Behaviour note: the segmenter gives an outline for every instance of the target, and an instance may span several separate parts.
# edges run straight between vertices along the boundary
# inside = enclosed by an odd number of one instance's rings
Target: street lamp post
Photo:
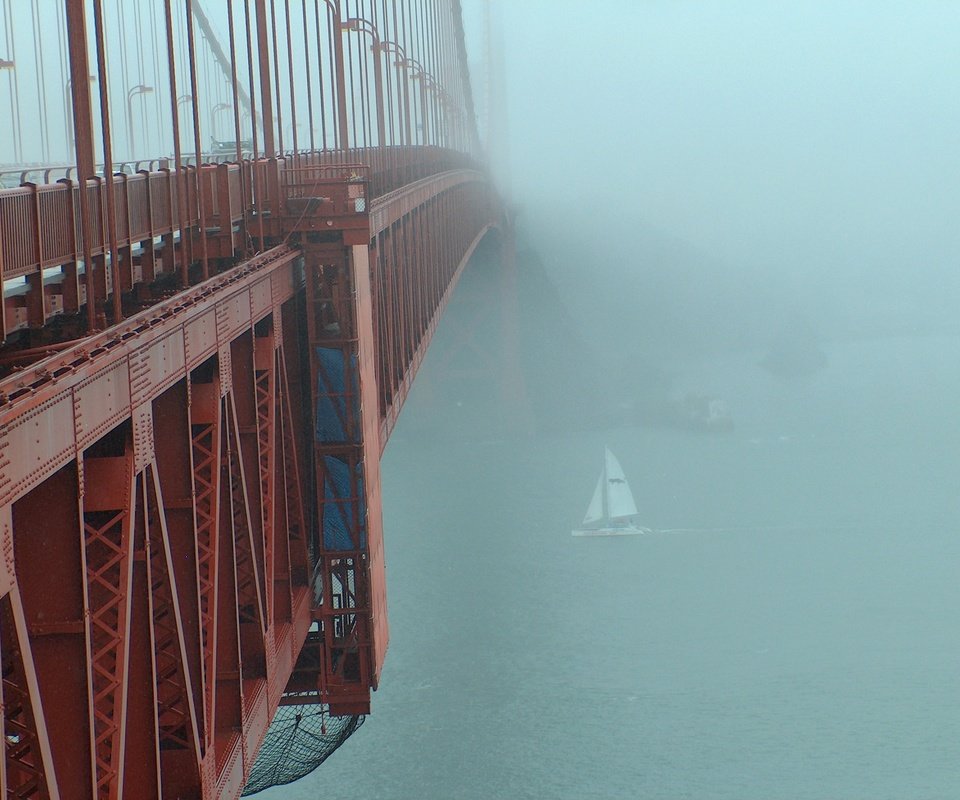
[[[433,109],[434,118],[433,120],[436,140],[437,145],[442,146],[446,145],[445,138],[445,117],[444,110],[446,93],[440,85],[432,75],[427,73],[423,75],[424,86],[426,90],[431,92],[434,96]]]
[[[73,112],[71,89],[73,83],[73,79],[68,79],[65,84],[64,99],[66,123],[66,131],[68,158],[68,163],[75,143],[74,133]],[[93,83],[97,81],[96,75],[88,75],[88,82]]]
[[[18,143],[18,137],[20,129],[19,112],[19,101],[17,97],[17,93],[15,77],[11,77],[12,90],[11,97],[11,115],[14,121],[13,142],[15,153],[15,159],[19,164],[22,160],[21,147]],[[0,70],[14,70],[16,66],[14,60],[4,59],[0,59]]]
[[[180,118],[180,110],[183,105],[192,103],[193,99],[192,94],[183,94],[178,96],[176,100],[177,113],[177,117]],[[199,165],[199,154],[197,154],[197,162]]]
[[[456,98],[438,86],[441,101],[440,108],[443,112],[443,133],[449,147],[464,149],[468,148],[467,118],[465,110]]]
[[[224,110],[231,109],[234,107],[230,104],[226,103],[220,103],[211,108],[211,127],[214,132],[215,138],[220,141],[217,124],[217,117],[218,113]]]
[[[154,87],[140,84],[131,88],[127,93],[127,103],[126,107],[127,115],[128,145],[131,159],[136,161],[136,155],[132,109],[132,101],[135,96],[152,93],[154,92]]]
[[[420,103],[421,132],[422,144],[428,144],[429,132],[429,122],[427,114],[426,95],[426,91],[428,87],[428,80],[432,80],[432,77],[418,60],[413,58],[405,58],[404,63],[408,68],[412,67],[415,71],[410,76],[412,79],[420,81],[420,91],[419,89]]]
[[[385,138],[384,109],[380,51],[380,39],[376,27],[366,19],[354,17],[348,19],[341,23],[341,30],[351,30],[370,35],[372,42],[372,49],[374,57],[374,78],[378,139],[378,144],[383,147],[386,143]]]
[[[463,137],[464,128],[463,123],[464,114],[463,110],[454,97],[450,95],[434,76],[428,73],[423,74],[425,86],[435,95],[434,110],[435,116],[434,123],[438,145],[456,148],[464,144]]]
[[[403,115],[403,123],[404,139],[403,144],[408,145],[412,144],[411,127],[411,116],[408,81],[404,79],[402,91]],[[397,76],[398,84],[400,81],[400,69],[406,70],[406,64],[407,58],[403,49],[399,44],[389,41],[381,42],[381,49],[387,52],[393,52],[396,57],[394,64],[397,68]]]

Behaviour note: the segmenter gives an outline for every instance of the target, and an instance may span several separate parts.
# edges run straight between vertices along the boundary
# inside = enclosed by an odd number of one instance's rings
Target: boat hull
[[[632,526],[630,527],[604,528],[590,529],[575,529],[571,531],[572,536],[579,537],[599,537],[622,536],[643,535],[655,533],[652,529],[640,527]]]

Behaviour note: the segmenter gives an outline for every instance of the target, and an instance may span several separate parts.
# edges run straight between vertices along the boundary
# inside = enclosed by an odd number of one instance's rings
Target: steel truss
[[[502,221],[485,175],[476,169],[479,152],[457,0],[422,2],[415,33],[404,2],[378,14],[374,4],[304,3],[301,9],[310,148],[299,146],[290,5],[283,6],[287,42],[267,1],[228,2],[229,48],[218,45],[197,0],[185,0],[182,26],[173,24],[173,0],[162,0],[173,158],[138,161],[116,175],[103,0],[60,0],[67,37],[75,166],[22,171],[20,187],[0,190],[0,274],[7,286],[0,307],[0,432],[0,643],[0,795],[22,798],[236,798],[242,790],[278,706],[319,703],[333,715],[363,715],[380,678],[388,639],[378,460],[459,273],[485,231]],[[195,18],[232,84],[235,141],[229,164],[203,163]],[[179,97],[191,104],[193,154],[182,153]],[[332,114],[315,143],[312,85],[316,82],[318,110]],[[240,96],[249,112],[252,151],[242,148]],[[248,76],[237,75],[236,46],[247,50]],[[287,91],[281,89],[280,53],[287,55]],[[177,66],[177,48],[186,48],[189,71]],[[293,150],[282,142],[289,118]]]
[[[5,553],[0,631],[7,752],[3,781],[10,796],[85,797],[227,797],[237,795],[311,624],[312,595],[295,444],[303,427],[289,403],[290,371],[299,370],[297,330],[283,322],[284,310],[293,315],[298,284],[297,251],[280,246],[235,272],[210,281],[100,337],[32,373],[35,382],[6,381],[7,400],[0,411],[0,447],[17,457],[4,464],[2,496]]]
[[[0,382],[0,545],[0,646],[6,759],[0,759],[0,790],[21,797],[238,797],[275,709],[287,699],[328,704],[332,714],[366,713],[381,672],[388,639],[378,458],[456,278],[480,237],[498,219],[482,175],[462,169],[427,178],[368,205],[365,176],[313,175],[289,196],[282,222],[287,242]],[[329,197],[352,212],[331,230]],[[339,541],[329,522],[339,520]]]

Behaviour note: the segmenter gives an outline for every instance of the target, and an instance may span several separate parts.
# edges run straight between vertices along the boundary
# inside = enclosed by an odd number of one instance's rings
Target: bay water
[[[372,714],[356,734],[310,777],[260,796],[296,800],[326,797],[467,800],[499,798],[622,799],[949,800],[960,796],[960,469],[958,338],[944,334],[825,342],[826,368],[788,381],[759,369],[760,352],[736,352],[677,364],[686,381],[727,401],[736,429],[723,435],[643,426],[569,429],[527,437],[422,436],[427,403],[416,384],[382,461],[391,643]],[[589,503],[606,445],[617,455],[632,486],[643,523],[659,531],[656,535],[583,540],[571,536]]]

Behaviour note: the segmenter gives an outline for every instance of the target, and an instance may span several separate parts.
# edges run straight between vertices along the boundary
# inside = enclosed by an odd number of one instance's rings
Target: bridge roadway
[[[503,221],[485,176],[458,153],[440,148],[411,147],[327,152],[114,178],[116,226],[108,230],[103,180],[84,183],[94,233],[84,242],[77,182],[0,191],[0,265],[8,285],[2,328],[12,342],[32,332],[42,342],[7,357],[16,368],[0,381],[0,643],[5,760],[0,760],[0,792],[9,797],[237,797],[249,776],[274,711],[282,704],[323,704],[332,715],[365,714],[379,677],[388,638],[380,513],[379,457],[447,299],[479,239]],[[67,343],[49,343],[42,334],[58,322],[66,331],[93,306],[89,319],[109,327]],[[254,180],[260,188],[260,205],[251,202]],[[164,293],[178,279],[188,288]],[[186,190],[200,202],[182,202]]]

